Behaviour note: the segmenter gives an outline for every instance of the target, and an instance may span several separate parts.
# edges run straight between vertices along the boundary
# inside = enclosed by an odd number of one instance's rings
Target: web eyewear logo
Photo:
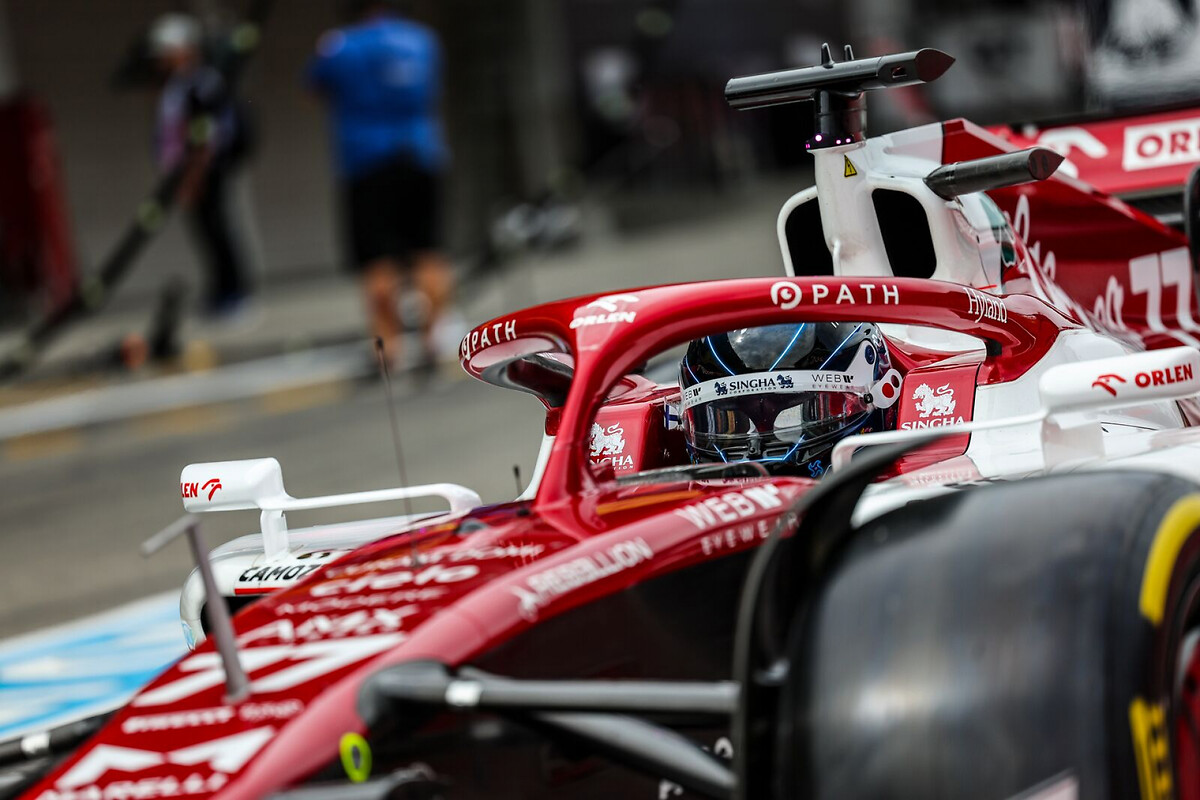
[[[1108,392],[1113,396],[1117,396],[1118,392],[1111,384],[1111,382],[1126,383],[1125,379],[1118,375],[1114,374],[1102,374],[1092,383],[1092,387],[1098,387]]]
[[[786,281],[780,281],[772,285],[770,291],[770,296],[772,303],[784,310],[789,310],[798,306],[802,298],[801,289],[794,284]]]

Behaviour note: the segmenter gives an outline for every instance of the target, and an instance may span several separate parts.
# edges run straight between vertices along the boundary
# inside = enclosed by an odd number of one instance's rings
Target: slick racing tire
[[[1175,477],[1143,472],[1100,472],[976,486],[911,504],[868,523],[853,534],[791,625],[788,647],[792,675],[781,697],[777,761],[784,773],[776,784],[782,796],[824,798],[1184,798],[1200,798],[1200,647],[1200,487]]]

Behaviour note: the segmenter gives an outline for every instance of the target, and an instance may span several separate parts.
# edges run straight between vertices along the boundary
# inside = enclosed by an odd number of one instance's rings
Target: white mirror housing
[[[181,474],[181,493],[185,510],[191,513],[257,509],[276,504],[289,498],[284,488],[281,466],[275,458],[255,459],[193,464],[185,467]]]
[[[183,469],[180,480],[184,509],[192,513],[259,509],[265,556],[269,560],[286,553],[288,549],[287,526],[284,512],[291,510],[304,510],[425,497],[440,497],[448,502],[451,514],[464,513],[482,504],[480,496],[472,490],[455,484],[442,483],[310,498],[293,498],[284,489],[281,466],[275,458],[191,464]]]

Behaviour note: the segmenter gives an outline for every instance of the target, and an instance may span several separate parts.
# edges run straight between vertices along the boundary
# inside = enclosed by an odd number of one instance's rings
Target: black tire
[[[778,763],[783,765],[782,795],[792,798],[1013,798],[1040,786],[1074,783],[1083,798],[1170,798],[1181,780],[1194,787],[1197,776],[1177,774],[1179,741],[1194,749],[1197,739],[1176,737],[1177,725],[1197,730],[1181,694],[1180,652],[1187,633],[1200,627],[1200,487],[1176,477],[1140,472],[1102,472],[978,486],[912,504],[866,524],[838,555],[815,592],[811,613],[795,621],[788,641],[793,674],[782,700]],[[1191,751],[1184,760],[1193,773],[1198,762]]]

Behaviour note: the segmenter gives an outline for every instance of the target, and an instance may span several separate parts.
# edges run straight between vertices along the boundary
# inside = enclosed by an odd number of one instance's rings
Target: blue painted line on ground
[[[116,708],[186,651],[178,613],[178,592],[169,592],[61,626],[0,642],[0,740],[42,730]]]

